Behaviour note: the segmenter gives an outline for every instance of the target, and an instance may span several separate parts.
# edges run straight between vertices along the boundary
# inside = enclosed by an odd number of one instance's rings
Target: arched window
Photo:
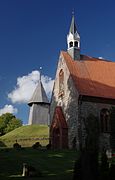
[[[61,97],[64,93],[64,73],[62,68],[59,73],[59,94]]]
[[[78,41],[75,41],[74,44],[75,47],[78,47]]]
[[[101,126],[101,132],[104,133],[110,132],[110,113],[108,109],[104,108],[103,110],[102,108],[100,115],[100,119],[101,121],[100,120]]]
[[[69,47],[73,47],[73,42],[72,41],[69,43]]]

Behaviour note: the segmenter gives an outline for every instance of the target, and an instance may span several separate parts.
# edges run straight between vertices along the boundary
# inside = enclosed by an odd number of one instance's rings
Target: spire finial
[[[74,16],[74,7],[72,11],[72,16]]]
[[[42,67],[39,68],[40,76],[40,83],[41,81],[41,73]]]

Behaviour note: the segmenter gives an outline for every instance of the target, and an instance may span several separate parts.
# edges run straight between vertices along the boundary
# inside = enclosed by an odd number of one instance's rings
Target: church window
[[[64,93],[64,73],[62,68],[59,73],[59,96],[62,96]]]
[[[104,109],[101,110],[100,117],[101,123],[100,121],[101,125],[101,132],[104,133],[110,132],[110,114],[109,110],[104,108]]]
[[[69,43],[69,47],[73,47],[73,42],[72,41]]]
[[[74,44],[75,47],[78,47],[78,41],[75,41]]]

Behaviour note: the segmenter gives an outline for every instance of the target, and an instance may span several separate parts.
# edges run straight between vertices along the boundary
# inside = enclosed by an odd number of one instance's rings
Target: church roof
[[[31,98],[28,103],[28,105],[30,105],[36,103],[47,103],[48,105],[49,102],[46,94],[43,86],[41,81],[40,80]]]
[[[72,59],[70,55],[66,52],[62,51],[62,55],[64,58],[73,80],[76,88],[80,96],[81,95],[97,97],[113,99],[115,99],[115,62],[107,61],[102,59],[94,58],[82,55],[79,57],[81,57],[79,61],[76,60],[76,61]]]

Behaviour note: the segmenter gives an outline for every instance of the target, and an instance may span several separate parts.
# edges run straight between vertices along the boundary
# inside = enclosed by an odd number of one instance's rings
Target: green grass
[[[4,143],[4,145],[8,147],[13,147],[11,146],[15,143],[16,139],[20,145],[21,143],[21,146],[26,147],[32,146],[35,142],[39,141],[42,145],[44,145],[48,144],[49,133],[49,129],[48,126],[44,125],[26,125],[28,126],[23,126],[16,129],[10,132],[5,135],[0,137],[0,141],[3,142],[0,144]]]
[[[41,177],[26,178],[32,180],[32,179],[47,180],[72,180],[74,163],[77,157],[77,153],[76,151],[68,150],[59,151],[47,150],[35,150],[31,148],[26,148],[19,150],[5,148],[0,150],[0,180],[3,179],[15,179],[13,180],[19,179],[23,179],[24,177],[21,176],[22,172],[22,166],[25,162],[35,167],[36,169],[41,171],[43,176]]]

